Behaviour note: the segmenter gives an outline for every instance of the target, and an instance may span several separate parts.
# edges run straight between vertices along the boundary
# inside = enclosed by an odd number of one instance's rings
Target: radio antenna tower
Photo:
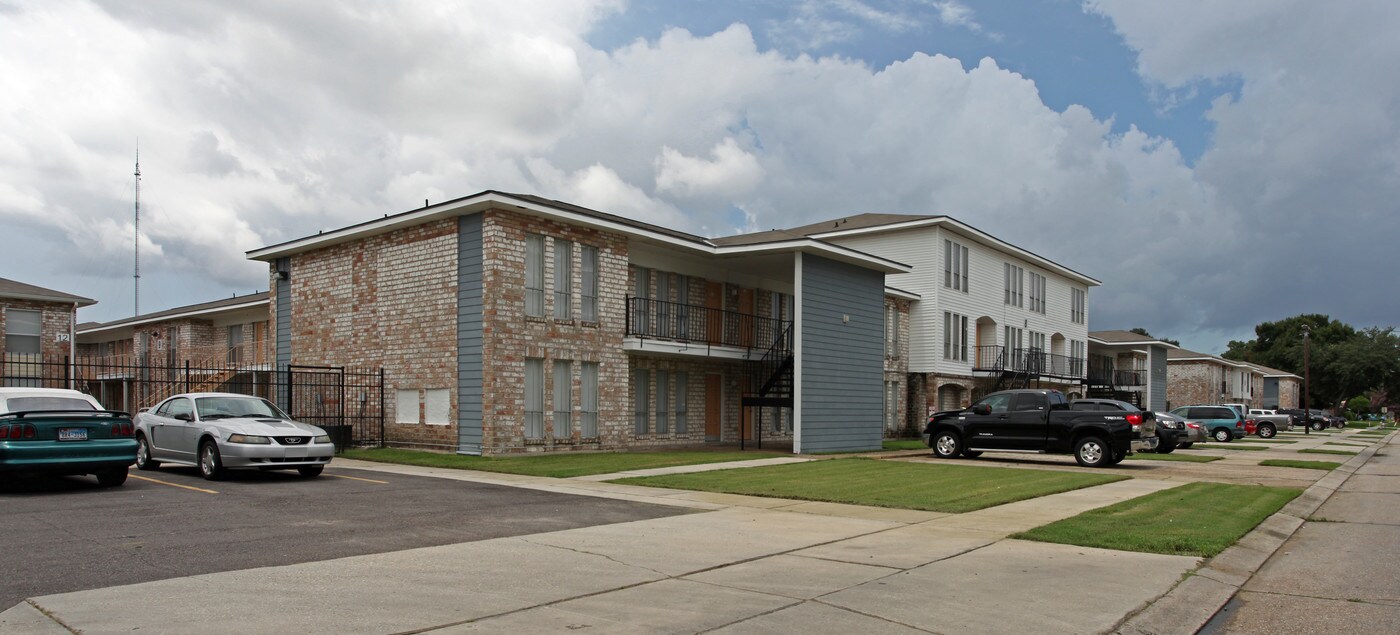
[[[135,181],[134,214],[134,300],[133,308],[135,315],[140,315],[139,308],[139,292],[140,280],[139,257],[139,239],[140,205],[139,200],[141,175],[139,167],[139,144],[136,151],[135,169],[134,173]]]

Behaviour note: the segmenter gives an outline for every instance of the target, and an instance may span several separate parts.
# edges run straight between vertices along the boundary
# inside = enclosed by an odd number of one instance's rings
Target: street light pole
[[[1302,327],[1304,343],[1304,358],[1305,382],[1302,401],[1305,423],[1305,435],[1310,435],[1311,423],[1311,416],[1308,406],[1308,394],[1310,387],[1309,351],[1310,345],[1310,327],[1305,324]]]

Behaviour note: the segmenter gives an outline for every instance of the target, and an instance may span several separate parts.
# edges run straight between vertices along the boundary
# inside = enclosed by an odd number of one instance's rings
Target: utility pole
[[[1310,326],[1306,324],[1302,325],[1304,345],[1304,356],[1303,356],[1305,375],[1305,382],[1302,401],[1305,418],[1305,435],[1310,435],[1310,431],[1312,423],[1312,418],[1308,406],[1308,394],[1310,387],[1309,351],[1310,345]]]
[[[139,283],[140,279],[139,266],[139,225],[140,213],[139,200],[141,175],[139,167],[139,145],[136,151],[134,178],[135,176],[134,221],[134,292],[133,315],[140,315],[139,308]]]

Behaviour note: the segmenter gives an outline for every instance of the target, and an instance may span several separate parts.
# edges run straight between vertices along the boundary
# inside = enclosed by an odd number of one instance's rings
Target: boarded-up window
[[[404,424],[417,424],[420,420],[420,400],[419,389],[397,389],[396,394],[395,423]]]
[[[425,389],[423,398],[424,408],[424,420],[426,424],[439,425],[446,425],[450,423],[451,406],[449,389]]]

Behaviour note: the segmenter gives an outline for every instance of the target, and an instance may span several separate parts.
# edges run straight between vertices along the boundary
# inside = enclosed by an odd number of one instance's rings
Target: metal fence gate
[[[22,354],[0,353],[0,386],[67,388],[89,393],[109,409],[135,413],[151,407],[172,395],[191,392],[225,392],[263,397],[278,404],[292,419],[326,428],[340,448],[355,446],[382,446],[384,437],[384,376],[381,368],[257,364],[172,362],[159,354],[148,359],[132,355],[70,358]]]

